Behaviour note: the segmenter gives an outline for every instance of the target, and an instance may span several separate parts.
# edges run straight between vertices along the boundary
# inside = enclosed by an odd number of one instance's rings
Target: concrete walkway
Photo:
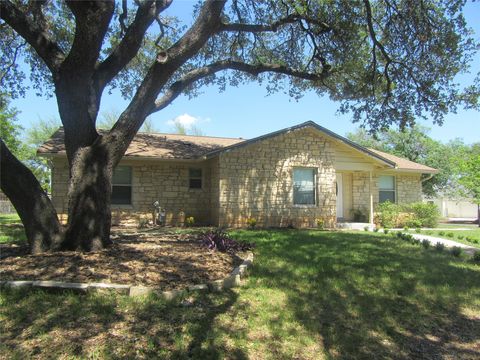
[[[475,251],[480,251],[480,249],[461,243],[454,241],[437,237],[428,235],[414,233],[410,233],[415,239],[422,240],[426,239],[430,241],[432,245],[434,245],[438,242],[444,244],[446,248],[450,248],[456,246],[462,248],[464,252],[470,255],[473,255]]]

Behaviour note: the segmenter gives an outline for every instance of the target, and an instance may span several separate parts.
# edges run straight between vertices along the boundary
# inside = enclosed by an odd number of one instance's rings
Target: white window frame
[[[130,176],[129,183],[114,183],[114,176],[112,176],[112,206],[131,206],[133,201],[133,169],[131,166],[123,165],[119,165],[114,169],[114,173],[119,168],[128,168],[130,172]],[[130,189],[130,201],[127,203],[113,203],[113,188],[116,187],[129,187]]]
[[[379,203],[383,203],[382,202],[380,199],[380,194],[383,190],[383,192],[388,192],[393,193],[394,201],[393,203],[397,203],[397,193],[396,188],[397,184],[396,177],[395,175],[379,175],[378,180],[379,201]],[[380,178],[383,177],[391,177],[393,180],[393,189],[382,189],[380,186]]]
[[[316,207],[317,205],[317,176],[318,168],[314,167],[303,167],[299,166],[297,167],[293,167],[292,172],[292,190],[293,194],[292,199],[293,205],[296,207]],[[297,170],[312,170],[313,174],[313,203],[311,204],[299,204],[295,203],[295,171]]]

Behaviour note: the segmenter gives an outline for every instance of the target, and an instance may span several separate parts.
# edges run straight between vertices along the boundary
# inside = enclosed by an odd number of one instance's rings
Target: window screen
[[[382,203],[388,201],[395,203],[396,199],[395,188],[395,177],[393,176],[379,176],[379,202]]]
[[[112,179],[112,193],[111,200],[112,204],[119,205],[131,205],[132,189],[132,168],[128,166],[117,166],[114,171]]]
[[[192,189],[201,189],[202,187],[202,169],[198,169],[193,168],[189,169],[189,188]]]
[[[294,205],[315,205],[315,169],[311,168],[296,168],[293,170],[294,196]]]

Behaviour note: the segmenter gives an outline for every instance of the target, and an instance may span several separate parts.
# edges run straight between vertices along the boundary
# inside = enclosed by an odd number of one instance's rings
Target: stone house
[[[322,219],[327,227],[334,227],[338,221],[372,221],[374,208],[380,202],[388,200],[399,203],[421,201],[421,174],[434,174],[437,170],[405,159],[361,146],[310,121],[251,139],[138,133],[114,173],[112,195],[112,214],[114,223],[145,217],[151,219],[154,201],[159,201],[161,207],[166,209],[166,225],[181,225],[186,217],[193,216],[197,224],[236,227],[244,227],[248,218],[255,218],[261,227],[280,226],[315,227],[318,219]],[[51,158],[53,163],[52,176],[52,199],[59,214],[64,217],[67,210],[66,197],[69,172],[63,142],[63,130],[59,129],[38,151],[39,155]]]

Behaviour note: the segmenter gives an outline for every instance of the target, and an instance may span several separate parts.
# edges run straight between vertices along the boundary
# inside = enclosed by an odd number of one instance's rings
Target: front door
[[[337,219],[341,219],[344,217],[343,214],[343,181],[342,174],[337,172],[336,177],[336,192],[337,196],[336,205],[336,213]]]

